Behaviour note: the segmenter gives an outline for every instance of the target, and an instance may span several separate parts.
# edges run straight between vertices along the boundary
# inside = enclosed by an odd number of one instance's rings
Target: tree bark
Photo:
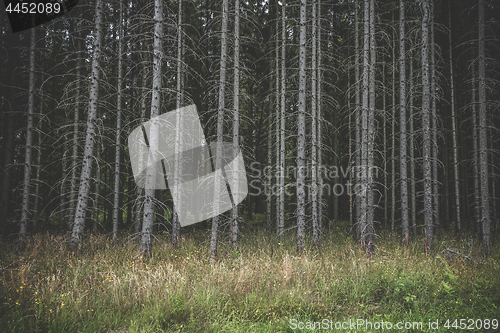
[[[456,228],[460,237],[461,224],[460,207],[460,190],[459,183],[458,160],[457,132],[456,120],[455,105],[455,88],[454,79],[453,58],[452,53],[453,49],[452,42],[452,32],[451,9],[451,0],[448,0],[448,8],[449,50],[450,81],[451,105],[452,127],[453,160],[454,179],[455,195],[456,223]]]
[[[490,219],[489,196],[488,162],[487,137],[487,117],[486,94],[486,69],[485,46],[484,0],[478,0],[479,29],[478,30],[478,58],[479,62],[478,66],[479,80],[479,153],[480,181],[481,205],[482,239],[483,252],[486,257],[490,254]]]
[[[400,48],[400,170],[401,192],[401,208],[402,230],[403,243],[408,247],[409,233],[408,199],[407,178],[407,151],[406,146],[407,142],[406,131],[406,79],[405,36],[405,0],[400,0],[400,23],[399,30],[400,34],[399,38]]]
[[[284,231],[285,209],[285,153],[286,149],[285,144],[285,118],[286,102],[285,98],[286,94],[286,19],[286,0],[282,0],[281,31],[281,68],[280,109],[280,156],[279,197],[279,210],[278,235],[280,242],[284,243]]]
[[[29,81],[28,94],[27,117],[25,153],[22,201],[21,212],[20,229],[18,243],[18,251],[24,251],[26,244],[27,230],[30,213],[31,170],[32,166],[32,155],[33,133],[34,97],[35,99],[35,50],[36,28],[31,28],[30,45]]]
[[[313,246],[320,246],[318,223],[317,185],[317,121],[318,123],[317,114],[317,97],[316,93],[317,85],[317,12],[317,1],[313,0],[312,5],[312,52],[311,65],[312,69],[311,96],[311,138],[312,142],[311,153],[311,200],[312,208],[311,206],[312,222],[312,242]]]
[[[162,46],[163,32],[163,0],[155,0],[154,11],[154,19],[155,23],[154,30],[154,38],[153,47],[154,51],[153,62],[153,80],[152,89],[151,112],[150,117],[152,122],[151,125],[149,139],[149,145],[150,151],[148,165],[153,165],[157,159],[156,158],[158,147],[158,137],[159,125],[155,118],[160,115],[160,106],[162,83],[162,66],[163,50]],[[149,168],[146,177],[146,184],[144,202],[144,211],[140,247],[139,251],[143,257],[151,257],[152,253],[152,240],[154,213],[155,187],[154,189],[155,176],[153,168]]]
[[[303,252],[305,244],[305,169],[305,143],[306,139],[305,135],[306,127],[305,119],[306,107],[306,22],[307,0],[300,0],[300,25],[299,48],[299,72],[298,107],[298,126],[297,149],[297,250],[299,253]]]
[[[429,77],[430,73],[429,64],[429,25],[430,17],[429,0],[422,0],[421,4],[423,12],[422,23],[422,46],[421,50],[422,68],[422,116],[423,156],[424,208],[425,242],[425,252],[429,254],[432,250],[433,234],[432,190],[431,155],[431,140],[430,117],[430,84]]]
[[[217,145],[215,163],[215,171],[222,169],[222,146],[224,129],[223,124],[225,109],[225,92],[226,76],[227,60],[228,10],[228,0],[223,0],[222,9],[222,27],[221,42],[220,65],[220,70],[218,100],[217,127]],[[217,215],[212,218],[211,242],[210,247],[210,256],[213,263],[217,260],[217,247],[218,225],[221,217]],[[219,186],[220,184],[220,174],[216,172],[214,191],[214,196],[217,197],[220,190]],[[219,202],[214,199],[214,211],[219,211]]]
[[[233,149],[235,152],[239,150],[239,112],[240,64],[240,4],[239,0],[235,0],[235,5],[234,12],[235,10],[234,37],[234,71],[233,94]],[[238,212],[238,205],[233,203],[232,212],[231,241],[232,247],[235,251],[238,247],[238,221],[239,217]],[[236,178],[233,182],[234,186],[231,190],[235,193],[239,193],[239,180]],[[239,170],[238,159],[236,159],[235,170]],[[238,172],[234,172],[234,176],[239,177]]]
[[[119,24],[118,39],[119,37],[118,46],[118,65],[117,72],[118,70],[117,87],[117,104],[115,148],[115,158],[114,181],[113,219],[113,241],[116,241],[118,236],[118,228],[120,209],[119,201],[120,191],[120,163],[121,143],[120,136],[121,138],[122,116],[122,92],[123,78],[122,74],[123,60],[123,0],[120,0],[119,5]]]

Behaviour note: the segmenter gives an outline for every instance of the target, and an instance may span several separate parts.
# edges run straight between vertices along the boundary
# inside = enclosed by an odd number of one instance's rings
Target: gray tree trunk
[[[93,48],[91,74],[90,91],[86,136],[83,160],[75,217],[75,221],[73,226],[70,246],[73,250],[81,243],[85,225],[85,221],[92,170],[94,142],[95,143],[98,94],[99,86],[100,69],[99,68],[101,49],[102,19],[102,0],[96,0],[95,19],[95,31]]]
[[[300,0],[300,25],[299,48],[299,72],[298,107],[298,118],[297,157],[297,252],[303,252],[305,244],[305,166],[305,158],[306,124],[305,120],[306,106],[306,23],[307,0]]]
[[[456,119],[455,102],[455,90],[454,79],[453,58],[452,53],[453,49],[452,44],[451,4],[451,0],[449,0],[448,3],[448,26],[449,32],[448,36],[449,38],[449,55],[450,77],[451,108],[452,122],[452,132],[453,154],[454,185],[455,189],[455,198],[456,220],[456,228],[458,232],[458,235],[460,235],[461,226],[460,205],[460,191],[459,182],[458,159],[457,131]]]
[[[375,209],[374,196],[374,188],[375,184],[373,176],[374,164],[374,144],[376,136],[375,121],[376,98],[375,91],[375,76],[376,54],[375,31],[375,0],[370,0],[370,54],[369,77],[369,103],[368,126],[368,141],[367,145],[368,151],[367,170],[367,225],[365,245],[368,256],[374,255],[374,239],[375,233],[374,224],[374,213]]]
[[[177,43],[177,59],[176,92],[176,123],[181,124],[181,117],[180,110],[183,91],[182,82],[182,65],[183,61],[182,56],[183,43],[182,12],[182,0],[179,0],[178,9]],[[174,174],[175,187],[179,187],[179,176],[182,171],[182,153],[179,148],[180,142],[180,130],[177,126],[176,130],[175,143]],[[181,208],[182,200],[176,199],[177,206],[174,209],[172,223],[172,228],[171,241],[173,246],[176,247],[180,234],[180,222],[177,213]],[[180,191],[175,194],[180,196]]]
[[[479,159],[478,152],[479,148],[478,141],[477,110],[477,82],[476,78],[475,63],[471,64],[472,74],[472,99],[471,103],[472,113],[472,129],[473,147],[472,151],[473,155],[473,165],[474,199],[474,210],[475,214],[474,219],[474,227],[476,234],[480,237],[482,228],[481,221],[481,196],[479,188]],[[458,235],[461,233],[461,229],[457,230]]]
[[[154,19],[155,23],[154,30],[154,38],[153,47],[154,51],[153,62],[153,80],[152,89],[151,112],[150,116],[152,121],[150,130],[149,141],[149,145],[150,151],[148,165],[153,165],[157,159],[156,158],[159,143],[158,139],[159,123],[153,120],[160,115],[160,106],[162,83],[162,66],[163,50],[162,46],[163,32],[163,0],[155,0],[154,11]],[[146,183],[144,201],[144,213],[140,245],[140,252],[143,257],[151,257],[152,253],[152,233],[154,217],[154,209],[155,191],[154,186],[155,180],[155,176],[153,168],[148,168],[146,179]]]
[[[223,0],[222,9],[222,24],[220,64],[219,91],[217,122],[217,144],[215,164],[215,170],[221,169],[222,165],[222,151],[223,133],[224,129],[223,124],[225,109],[225,95],[226,73],[227,65],[228,23],[228,0]],[[213,262],[215,262],[217,258],[217,245],[218,227],[220,216],[216,215],[212,219],[211,242],[210,247],[210,256]],[[219,173],[216,173],[214,191],[214,197],[217,197],[220,190],[219,185],[220,187]],[[219,202],[214,199],[214,211],[219,211]]]
[[[22,202],[21,211],[20,230],[18,242],[18,251],[24,251],[26,244],[27,230],[30,213],[30,202],[31,180],[32,156],[33,134],[33,120],[34,110],[35,88],[35,46],[36,32],[35,28],[31,28],[30,45],[29,81],[28,94],[27,117],[25,153],[25,157],[23,183]]]
[[[76,197],[77,193],[76,189],[76,185],[78,182],[77,173],[78,167],[77,169],[78,161],[77,162],[78,154],[78,145],[79,125],[80,119],[79,119],[81,91],[81,76],[82,56],[79,54],[77,56],[76,80],[75,99],[75,105],[73,125],[72,155],[71,178],[70,199],[69,226],[68,226],[70,230],[75,217],[76,201]],[[80,39],[77,42],[77,47],[78,53],[82,52],[82,43]]]
[[[422,0],[421,3],[423,12],[422,23],[422,43],[421,48],[422,70],[422,124],[423,146],[423,156],[424,210],[425,242],[425,252],[429,254],[432,250],[433,234],[432,190],[431,157],[431,140],[430,117],[430,84],[429,77],[430,73],[429,64],[429,27],[430,17],[429,0]]]
[[[488,162],[487,137],[487,123],[486,88],[486,69],[485,46],[484,0],[478,0],[478,13],[479,17],[478,40],[478,58],[479,62],[478,66],[479,82],[479,155],[481,206],[482,236],[482,243],[484,255],[488,256],[490,252],[490,219],[489,196]]]
[[[313,0],[312,5],[312,54],[311,65],[312,69],[311,96],[311,138],[312,142],[311,153],[311,200],[312,208],[311,206],[312,222],[312,242],[313,246],[319,246],[320,244],[318,221],[317,187],[317,121],[318,123],[317,114],[317,97],[316,93],[317,85],[317,12],[317,5],[316,0]]]
[[[402,233],[403,241],[406,246],[408,245],[409,235],[408,195],[407,182],[407,155],[406,118],[406,79],[405,36],[405,0],[400,0],[400,23],[399,30],[400,36],[399,40],[400,46],[400,169],[401,191],[401,207]]]
[[[240,90],[239,92],[240,80],[240,69],[239,65],[240,57],[240,5],[239,0],[235,0],[235,5],[234,12],[235,10],[234,37],[234,71],[233,94],[233,149],[235,152],[239,150],[239,98]],[[232,249],[238,249],[238,221],[239,217],[238,212],[238,205],[233,203],[232,212],[231,239]],[[239,180],[236,178],[233,182],[234,186],[232,191],[239,194]],[[235,170],[239,170],[238,159],[236,160]],[[238,177],[238,172],[234,172],[235,177]]]
[[[355,0],[355,113],[355,166],[351,170],[359,169],[361,166],[361,152],[362,148],[361,137],[361,114],[362,110],[360,106],[361,100],[360,68],[359,57],[360,59],[359,34],[359,5],[358,0]],[[356,233],[359,239],[361,235],[361,193],[355,193],[355,211]],[[361,185],[361,178],[359,177],[360,173],[355,171],[356,184]]]
[[[279,147],[280,151],[280,160],[279,193],[278,236],[281,242],[284,242],[284,231],[285,209],[285,153],[286,149],[285,144],[285,116],[286,102],[285,98],[286,92],[286,22],[286,5],[285,0],[282,1],[281,30],[281,66],[280,111],[280,143]]]
[[[416,221],[417,210],[416,212],[416,192],[415,169],[415,162],[414,125],[414,114],[413,97],[414,91],[413,62],[411,50],[410,49],[409,60],[410,64],[409,75],[409,83],[410,87],[409,88],[410,94],[409,98],[410,120],[410,166],[411,188],[411,223],[413,231],[413,235],[416,236],[417,232]]]
[[[437,138],[437,125],[438,127],[436,104],[436,93],[437,95],[436,84],[435,56],[434,11],[434,7],[431,2],[431,45],[430,49],[431,53],[431,62],[430,66],[431,72],[431,122],[432,144],[432,185],[434,230],[435,237],[439,237],[440,225],[439,201],[438,160],[439,156]]]
[[[134,229],[136,233],[139,233],[141,229],[141,224],[144,200],[144,188],[137,186],[136,191],[135,214]],[[143,63],[142,88],[145,89],[147,85],[147,79],[148,57],[146,52],[145,54],[145,59],[143,59]],[[140,109],[141,111],[140,118],[141,122],[145,120],[146,110],[147,105],[146,104],[146,97],[141,95],[141,105]],[[139,165],[142,171],[143,158],[142,153],[139,157]]]
[[[123,60],[123,0],[120,0],[119,5],[119,24],[118,39],[119,37],[118,46],[118,65],[117,72],[118,70],[117,87],[117,112],[115,146],[115,159],[114,182],[113,216],[113,241],[116,241],[118,236],[118,228],[120,209],[119,205],[120,187],[120,164],[121,142],[120,138],[121,134],[122,100],[122,92],[123,78],[122,74]]]
[[[396,39],[395,32],[393,32],[392,57],[393,62],[392,63],[392,104],[391,137],[391,200],[391,234],[395,235],[395,218],[396,196],[395,189],[396,191],[396,145],[395,140],[396,134],[395,129],[396,131],[396,75],[395,77],[396,69]],[[394,12],[392,16],[393,27],[394,25]]]

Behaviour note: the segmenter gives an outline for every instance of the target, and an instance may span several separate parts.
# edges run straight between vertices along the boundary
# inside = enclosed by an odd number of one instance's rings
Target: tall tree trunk
[[[368,181],[367,177],[368,157],[368,125],[369,103],[369,60],[370,50],[369,46],[370,38],[370,28],[369,24],[370,10],[370,0],[364,0],[364,25],[363,48],[363,62],[362,85],[362,98],[361,121],[361,163],[360,172],[361,176],[360,182],[361,186],[360,201],[360,220],[358,223],[360,230],[360,244],[363,248],[365,247],[367,230],[367,203]]]
[[[454,181],[455,193],[456,224],[456,228],[458,232],[458,236],[460,236],[461,225],[460,206],[460,190],[459,183],[458,160],[457,133],[456,117],[455,108],[455,92],[454,77],[453,60],[452,51],[453,51],[452,40],[451,0],[448,0],[448,8],[449,50],[450,81],[451,105],[452,127],[453,158]]]
[[[396,39],[395,32],[393,32],[392,57],[393,62],[392,63],[392,105],[391,138],[391,201],[391,234],[395,235],[395,218],[396,196],[395,189],[396,191],[396,153],[395,155],[396,145],[395,140],[396,134],[395,130],[396,126],[396,75],[395,77],[396,69]],[[392,24],[394,27],[394,12],[392,15]]]
[[[474,210],[475,214],[474,219],[474,230],[476,234],[480,239],[482,226],[481,225],[481,196],[479,186],[479,156],[478,152],[479,148],[478,141],[477,110],[477,94],[476,96],[477,88],[476,73],[475,68],[475,64],[473,63],[471,64],[472,74],[472,90],[471,106],[472,116],[472,141],[473,147],[472,151],[473,155],[473,176],[474,198]],[[460,234],[460,229],[456,232]]]
[[[76,202],[76,185],[78,181],[77,177],[78,153],[79,117],[80,109],[81,79],[81,75],[82,57],[80,53],[82,50],[82,43],[80,39],[78,39],[77,44],[77,55],[76,76],[75,80],[76,85],[74,101],[75,101],[75,105],[73,125],[72,154],[71,178],[70,199],[69,206],[70,204],[69,219],[68,221],[69,223],[68,227],[71,231],[72,224],[74,220],[75,216]]]
[[[282,0],[281,29],[281,72],[280,105],[280,143],[279,147],[280,151],[280,156],[279,197],[278,232],[278,236],[281,242],[284,242],[284,231],[285,209],[285,153],[286,149],[285,144],[285,116],[286,102],[285,98],[286,92],[286,18],[286,0]]]
[[[317,97],[317,145],[317,165],[319,166],[318,177],[318,222],[319,238],[321,239],[323,228],[322,222],[323,216],[323,207],[322,203],[323,199],[322,197],[323,193],[322,152],[322,104],[321,86],[322,80],[321,60],[322,56],[321,37],[322,30],[321,27],[322,23],[321,18],[321,0],[317,0],[318,4],[317,17],[317,48],[318,52],[317,69],[317,87],[316,91]]]
[[[423,13],[422,22],[422,43],[421,48],[422,70],[422,113],[423,147],[423,156],[424,208],[425,243],[425,252],[429,254],[432,250],[433,232],[432,197],[431,152],[430,106],[430,84],[429,77],[430,73],[429,64],[429,27],[430,17],[429,0],[421,0]]]
[[[486,69],[485,46],[484,0],[478,0],[479,27],[478,32],[478,58],[479,62],[478,66],[479,80],[479,157],[480,179],[481,207],[482,235],[482,243],[484,255],[488,256],[490,252],[490,224],[489,191],[488,167],[487,120],[486,97]]]
[[[400,37],[399,41],[400,45],[400,169],[401,191],[401,207],[402,233],[403,241],[406,246],[408,245],[409,235],[408,197],[407,180],[407,151],[406,146],[407,142],[406,131],[406,79],[405,36],[405,0],[400,0],[400,24],[399,29]]]
[[[431,45],[430,49],[431,53],[431,62],[430,66],[431,74],[431,122],[432,144],[432,184],[433,206],[433,217],[434,221],[433,223],[435,231],[435,237],[439,237],[440,227],[439,193],[438,161],[439,156],[437,138],[437,129],[438,123],[436,105],[436,95],[437,91],[436,88],[435,53],[434,12],[434,7],[432,2],[431,4]]]
[[[117,87],[117,104],[115,148],[115,159],[114,182],[113,218],[113,241],[116,241],[118,236],[118,228],[120,209],[119,201],[120,193],[120,163],[121,143],[120,136],[121,138],[122,96],[123,75],[122,77],[123,58],[123,0],[120,0],[119,5],[119,24],[118,39],[119,37],[118,46],[118,65],[117,72],[118,70]]]
[[[214,197],[218,197],[220,190],[220,179],[221,175],[217,171],[222,168],[222,151],[223,133],[224,129],[223,124],[225,109],[225,92],[226,76],[227,60],[228,10],[228,0],[223,0],[222,9],[222,25],[220,63],[219,91],[218,96],[217,132],[217,145],[215,163],[216,176],[214,182],[215,182],[214,191]],[[217,258],[217,245],[218,227],[220,216],[216,215],[212,219],[211,242],[210,247],[210,256],[213,262],[215,262]],[[214,199],[214,210],[216,213],[219,209],[219,202]]]
[[[43,106],[44,102],[41,87],[39,93],[40,102],[38,119],[37,126],[37,154],[35,166],[36,167],[35,182],[35,195],[34,204],[33,227],[35,233],[38,226],[39,215],[40,193],[40,189],[41,177],[40,179],[41,171],[42,142],[43,125]],[[39,81],[44,82],[43,70]]]
[[[134,227],[135,233],[139,233],[141,229],[141,224],[144,200],[145,191],[142,187],[137,186],[136,189],[135,215]],[[148,57],[145,51],[145,59],[143,59],[142,82],[142,88],[146,90],[147,83],[147,79]],[[146,102],[146,96],[141,96],[141,102],[140,111],[141,109],[140,118],[141,122],[145,120],[146,110],[147,107]],[[143,159],[142,153],[139,157],[138,165],[142,171]]]
[[[320,244],[318,222],[317,188],[317,108],[317,97],[316,93],[317,85],[317,5],[316,0],[313,0],[312,5],[312,54],[311,65],[312,69],[311,96],[311,145],[311,200],[312,208],[311,206],[312,222],[312,242],[313,246],[319,246]]]
[[[70,248],[75,249],[81,243],[84,229],[92,169],[93,157],[93,153],[96,131],[97,108],[99,84],[100,70],[99,66],[101,50],[102,18],[102,0],[96,0],[95,19],[95,32],[93,48],[89,104],[88,111],[87,128],[84,152],[81,176],[74,222],[71,239]]]
[[[360,66],[359,60],[360,56],[359,37],[359,5],[358,0],[355,0],[355,113],[355,164],[355,168],[351,168],[351,170],[359,169],[362,166],[361,161],[361,152],[362,148],[361,135],[361,118],[362,110],[360,106],[361,101]],[[361,236],[361,193],[357,192],[355,194],[355,211],[356,233],[359,240]],[[361,179],[360,174],[357,170],[355,173],[356,184],[361,185]]]
[[[239,65],[240,57],[240,5],[239,0],[235,0],[235,5],[234,12],[235,10],[234,37],[234,71],[233,94],[233,149],[235,152],[239,150],[239,105],[240,69]],[[233,203],[232,212],[231,241],[233,250],[238,248],[238,221],[239,217],[238,212],[238,205]],[[237,178],[233,180],[233,184],[232,192],[239,193],[239,180]],[[236,163],[234,167],[235,170],[239,170],[238,159],[235,159]],[[238,172],[234,172],[234,177],[239,177]]]
[[[305,170],[305,143],[306,139],[305,135],[306,127],[305,117],[306,109],[306,22],[307,0],[300,0],[300,25],[299,48],[299,72],[298,107],[298,126],[297,149],[297,235],[297,251],[301,253],[304,249],[305,241]]]
[[[177,59],[176,92],[176,124],[181,124],[181,113],[180,115],[181,101],[183,92],[182,81],[182,61],[183,63],[182,54],[183,45],[182,10],[182,0],[179,0],[178,9],[177,45]],[[180,143],[180,131],[179,126],[176,126],[175,146],[174,169],[174,180],[176,189],[179,185],[179,177],[182,172],[182,152],[179,147]],[[171,241],[173,246],[176,247],[180,234],[180,222],[177,212],[181,211],[182,200],[179,197],[176,201],[176,206],[172,215],[172,228]],[[180,195],[181,191],[177,191],[174,195]]]
[[[367,228],[365,244],[368,256],[374,255],[374,239],[375,233],[374,224],[374,212],[375,208],[374,199],[374,187],[375,185],[373,173],[374,167],[374,144],[376,136],[375,123],[376,96],[375,93],[375,73],[376,55],[375,32],[375,0],[370,0],[370,55],[369,78],[369,103],[368,126],[368,142],[367,146],[368,150],[367,173]]]
[[[154,19],[155,23],[154,30],[154,41],[153,47],[154,51],[153,62],[153,80],[152,89],[151,112],[150,117],[152,122],[151,123],[149,139],[149,147],[150,151],[148,165],[154,165],[156,158],[159,142],[158,134],[159,128],[158,120],[154,119],[160,115],[160,106],[162,83],[162,66],[163,50],[162,46],[163,34],[163,0],[155,0],[154,11]],[[139,251],[143,257],[151,257],[152,253],[152,240],[154,213],[155,187],[154,189],[155,179],[154,168],[149,168],[146,177],[146,182],[144,202],[144,213],[140,245]]]
[[[416,219],[417,212],[416,199],[416,191],[415,168],[415,152],[414,135],[415,137],[414,128],[414,114],[413,100],[414,88],[413,65],[412,53],[410,49],[409,59],[410,65],[409,73],[410,81],[409,79],[410,89],[409,87],[410,94],[409,98],[410,120],[410,166],[411,188],[411,223],[413,231],[413,235],[416,236],[417,232]]]
[[[28,96],[26,137],[25,150],[25,158],[23,184],[22,201],[21,211],[20,230],[18,242],[18,251],[24,251],[26,244],[27,230],[30,213],[29,211],[30,207],[31,174],[32,162],[33,127],[34,104],[35,94],[35,50],[36,28],[31,28],[30,47],[29,79]]]

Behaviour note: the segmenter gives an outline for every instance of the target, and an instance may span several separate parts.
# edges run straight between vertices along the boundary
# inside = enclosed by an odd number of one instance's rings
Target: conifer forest
[[[292,332],[296,330],[366,332],[388,329],[411,332],[496,331],[500,317],[500,150],[500,0],[134,0],[5,0],[0,15],[0,298],[0,324],[11,332]]]

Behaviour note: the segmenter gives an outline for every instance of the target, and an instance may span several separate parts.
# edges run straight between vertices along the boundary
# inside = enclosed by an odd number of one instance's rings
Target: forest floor
[[[198,232],[183,236],[177,248],[173,249],[167,234],[156,237],[152,259],[139,259],[137,241],[124,238],[113,244],[106,235],[89,235],[77,254],[66,251],[67,239],[62,236],[42,234],[31,236],[26,252],[17,254],[11,241],[0,242],[0,331],[5,332],[283,332],[307,331],[370,332],[395,331],[416,332],[483,331],[498,331],[500,316],[500,246],[496,243],[489,258],[484,261],[477,241],[470,237],[457,240],[445,237],[435,242],[433,255],[423,254],[423,237],[412,239],[408,247],[402,246],[397,238],[384,233],[378,238],[375,257],[367,258],[350,234],[342,232],[347,227],[338,225],[323,236],[321,249],[308,246],[303,254],[297,256],[294,236],[291,232],[283,244],[263,231],[246,232],[240,239],[239,250],[232,251],[221,236],[218,263],[212,264],[208,258],[209,247],[208,234]]]

